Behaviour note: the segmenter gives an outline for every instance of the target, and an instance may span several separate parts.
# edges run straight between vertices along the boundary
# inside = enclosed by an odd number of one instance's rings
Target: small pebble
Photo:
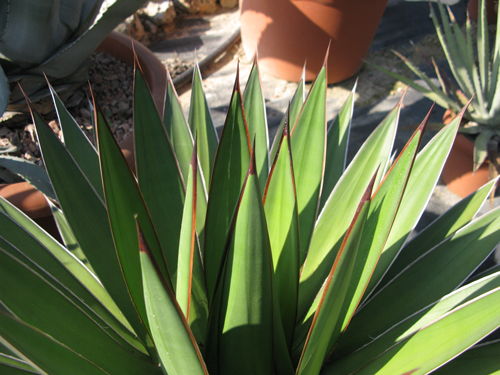
[[[121,110],[128,110],[130,106],[128,102],[121,102],[119,103],[118,104],[118,108]]]

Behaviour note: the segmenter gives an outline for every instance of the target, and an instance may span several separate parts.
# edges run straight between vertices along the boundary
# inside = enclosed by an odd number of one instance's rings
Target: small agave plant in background
[[[463,112],[419,151],[427,117],[395,160],[392,149],[400,113],[401,103],[379,124],[346,168],[346,151],[354,101],[352,93],[334,122],[326,126],[326,67],[322,68],[304,101],[304,83],[300,83],[271,148],[257,63],[241,95],[238,74],[220,139],[215,131],[201,85],[199,71],[195,71],[189,117],[186,121],[170,78],[164,108],[157,110],[138,68],[135,79],[134,124],[136,175],[131,172],[96,103],[97,152],[53,93],[64,136],[63,144],[34,111],[33,115],[43,156],[57,200],[52,206],[65,245],[60,244],[5,200],[0,202],[0,372],[18,374],[236,374],[423,374],[435,371],[441,374],[484,374],[500,370],[498,341],[484,339],[500,325],[500,273],[492,268],[470,280],[471,275],[500,241],[500,209],[473,218],[492,188],[493,181],[459,203],[412,239],[408,240],[429,199],[456,134]]]
[[[90,61],[89,57],[114,28],[143,5],[145,0],[36,0],[16,0],[0,2],[0,118],[7,107],[10,112],[27,111],[25,98],[17,83],[21,84],[25,93],[29,95],[32,100],[36,100],[40,110],[52,106],[48,105],[43,106],[38,102],[51,96],[47,89],[46,76],[57,88],[59,93],[68,95],[88,79],[87,72]]]
[[[459,131],[467,134],[471,134],[474,138],[474,172],[478,169],[488,156],[490,160],[498,160],[499,156],[500,134],[500,91],[499,87],[500,57],[500,17],[497,24],[494,47],[490,48],[489,34],[486,10],[486,0],[479,0],[478,8],[477,36],[473,39],[473,28],[469,16],[465,26],[465,32],[462,31],[450,9],[446,10],[443,4],[437,1],[441,22],[432,6],[430,7],[431,15],[439,40],[454,80],[450,79],[444,71],[440,69],[433,59],[430,63],[434,70],[441,86],[439,87],[422,71],[399,53],[395,52],[416,75],[428,85],[422,85],[401,75],[377,66],[380,70],[412,87],[444,108],[448,109],[455,115],[471,100],[464,114],[464,121]],[[498,176],[498,171],[491,176]],[[498,167],[498,163],[494,163]]]

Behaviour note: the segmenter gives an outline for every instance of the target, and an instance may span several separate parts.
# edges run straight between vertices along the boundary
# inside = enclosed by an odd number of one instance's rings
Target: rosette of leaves
[[[14,112],[26,109],[26,102],[18,84],[22,86],[25,93],[41,108],[40,99],[47,98],[50,103],[50,94],[47,89],[45,74],[60,94],[69,93],[87,80],[87,71],[90,61],[89,57],[110,32],[121,22],[144,4],[144,0],[114,0],[110,1],[98,0],[16,0],[14,1],[2,1],[0,5],[0,115],[7,109]]]
[[[131,172],[96,102],[95,109],[97,151],[52,92],[65,138],[63,144],[34,111],[33,115],[43,156],[57,201],[52,207],[64,244],[59,243],[6,201],[0,200],[0,333],[1,343],[0,368],[2,373],[99,374],[422,374],[435,371],[452,374],[467,374],[500,368],[497,356],[487,356],[499,349],[499,343],[485,338],[500,325],[500,273],[491,268],[470,281],[470,276],[500,242],[500,209],[473,218],[492,188],[492,182],[460,202],[409,241],[409,237],[426,206],[456,134],[463,112],[419,150],[427,117],[394,160],[392,148],[399,119],[401,103],[375,129],[346,168],[346,152],[355,96],[352,92],[337,118],[328,126],[326,119],[326,69],[324,65],[304,100],[305,86],[300,82],[273,143],[269,148],[265,107],[256,63],[242,95],[237,76],[220,139],[213,125],[203,90],[199,70],[195,70],[189,116],[187,122],[169,76],[164,108],[156,109],[140,70],[136,68],[134,112],[135,174]]]
[[[494,47],[490,48],[489,34],[486,10],[486,0],[479,0],[478,5],[478,18],[475,39],[472,24],[468,16],[464,31],[462,31],[449,7],[447,11],[442,3],[437,1],[441,23],[434,9],[431,5],[431,18],[433,22],[442,48],[454,80],[452,80],[431,58],[430,63],[433,68],[440,83],[440,87],[433,82],[424,72],[399,53],[395,52],[404,62],[427,86],[422,85],[397,73],[391,72],[381,67],[376,68],[409,85],[439,105],[450,110],[452,114],[457,114],[463,106],[470,102],[464,114],[464,121],[459,131],[474,136],[474,172],[478,169],[488,156],[493,160],[498,170],[498,149],[500,138],[500,94],[498,82],[500,67],[500,23],[497,23]]]

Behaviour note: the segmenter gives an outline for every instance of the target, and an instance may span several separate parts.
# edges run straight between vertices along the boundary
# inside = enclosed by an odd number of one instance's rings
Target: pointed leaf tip
[[[17,84],[19,88],[25,99],[31,114],[33,117],[33,112],[32,103],[29,98],[28,96],[23,89],[19,81]]]
[[[236,72],[235,86],[235,90],[240,91],[240,62],[238,58]]]
[[[142,253],[147,254],[151,259],[151,254],[149,248],[145,239],[142,231],[139,224],[138,217],[136,214],[134,217],[136,225],[138,235],[139,245],[139,249],[140,253]]]
[[[358,211],[360,210],[365,202],[369,200],[372,194],[377,175],[380,168],[381,167],[378,167],[375,172],[365,191],[364,195],[362,197],[361,201],[357,210]]]
[[[258,53],[257,49],[254,55],[253,64],[252,70],[254,67],[258,67]]]
[[[385,175],[376,190],[373,196],[376,196],[379,190],[382,186],[387,177],[389,176],[394,167],[397,163],[413,140],[419,133],[423,134],[428,123],[431,114],[435,104],[434,102],[431,107],[426,116],[411,136],[401,151],[396,159],[392,164],[388,172],[385,173]],[[420,146],[422,141],[422,135],[420,135],[420,139],[418,141],[417,150]]]
[[[435,102],[434,102],[429,110],[427,114],[418,127],[408,142],[409,143],[415,136],[418,132],[424,132],[427,126],[432,112],[435,106]]]
[[[323,66],[326,70],[328,63],[328,59],[330,51],[331,43],[332,41],[330,40],[326,51],[325,58],[323,64]]]
[[[460,117],[460,119],[462,119],[470,104],[476,95],[475,93],[469,100],[467,103],[460,111],[456,116],[457,117],[461,116]]]
[[[285,120],[283,129],[282,138],[287,137],[289,137],[290,133],[289,120],[290,112],[291,102],[289,102],[288,107],[288,109],[285,114]]]

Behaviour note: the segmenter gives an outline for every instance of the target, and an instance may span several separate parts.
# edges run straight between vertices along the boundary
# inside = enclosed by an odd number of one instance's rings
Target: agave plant
[[[44,160],[57,200],[52,207],[64,244],[58,243],[22,213],[2,199],[0,214],[0,366],[2,373],[97,374],[425,374],[458,357],[437,371],[463,375],[500,367],[496,357],[486,357],[479,365],[474,358],[499,350],[497,341],[476,344],[500,325],[500,273],[491,269],[472,280],[468,279],[500,240],[500,209],[473,219],[492,187],[492,182],[460,202],[419,234],[408,240],[432,193],[465,110],[419,151],[427,117],[395,160],[392,149],[401,109],[401,102],[373,132],[346,169],[346,149],[353,108],[353,93],[329,127],[326,120],[326,64],[321,70],[304,101],[305,85],[300,82],[273,144],[269,147],[265,109],[257,63],[253,66],[243,94],[237,77],[220,140],[215,130],[204,94],[199,70],[195,70],[189,116],[187,122],[169,76],[164,108],[157,110],[140,71],[136,68],[134,104],[136,175],[131,172],[96,102],[97,152],[51,90],[64,134],[64,145],[34,110],[33,115]]]
[[[500,69],[500,23],[498,23],[494,48],[490,50],[489,36],[486,9],[486,0],[480,0],[478,4],[477,36],[473,39],[473,29],[469,16],[463,33],[449,7],[447,12],[442,3],[437,1],[441,23],[434,9],[431,5],[431,17],[454,80],[453,82],[438,66],[434,60],[430,62],[435,71],[441,87],[437,86],[425,73],[399,53],[395,52],[416,75],[428,85],[424,86],[399,74],[377,67],[393,77],[409,85],[439,105],[450,110],[454,115],[472,99],[464,115],[464,122],[459,131],[469,134],[474,135],[474,172],[478,169],[485,160],[489,150],[491,160],[496,160],[498,156],[498,148],[500,133],[500,93],[498,89],[498,77]],[[494,146],[487,146],[491,140]]]
[[[89,56],[115,27],[144,4],[144,0],[113,0],[109,1],[99,0],[18,0],[14,1],[4,1],[0,6],[1,11],[0,26],[0,116],[8,106],[9,111],[18,111],[26,108],[24,96],[18,86],[18,81],[22,86],[24,91],[34,100],[38,101],[45,97],[50,97],[44,75],[57,87],[59,93],[66,91],[71,93],[71,89],[77,87],[86,81]]]

